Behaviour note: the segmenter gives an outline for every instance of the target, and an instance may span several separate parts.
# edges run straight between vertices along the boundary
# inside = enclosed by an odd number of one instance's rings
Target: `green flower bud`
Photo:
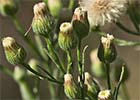
[[[5,54],[8,61],[12,64],[17,64],[23,62],[26,56],[26,53],[23,47],[22,47],[14,40],[15,39],[11,37],[7,37],[3,39],[2,42],[2,46],[3,44]]]
[[[91,69],[94,75],[99,78],[105,78],[106,76],[106,72],[105,74],[106,70],[105,72],[105,67],[103,63],[101,62],[97,56],[97,51],[98,53],[97,49],[96,49],[92,51],[90,55],[91,63]]]
[[[14,71],[14,78],[17,82],[21,82],[25,79],[25,75],[26,75],[24,70],[19,67],[20,66],[15,66]]]
[[[93,79],[91,75],[87,72],[85,72],[85,79],[84,83],[87,87],[87,95],[93,99],[97,99],[98,97],[97,96],[100,90],[99,86],[98,85]]]
[[[34,11],[34,16],[32,22],[32,28],[35,33],[40,34],[45,36],[49,33],[51,32],[54,27],[54,19],[51,14],[50,14],[46,5],[44,2],[40,2],[42,3],[35,4],[33,9]]]
[[[98,96],[98,100],[113,100],[112,97],[111,91],[109,90],[103,90],[99,92]]]
[[[64,77],[64,91],[68,98],[73,99],[78,99],[80,96],[80,92],[77,85],[75,83],[71,74],[65,74]]]
[[[48,6],[50,11],[53,16],[58,16],[62,8],[62,5],[61,0],[48,0]]]
[[[4,16],[12,16],[16,14],[18,10],[18,4],[17,0],[0,0],[0,13]]]
[[[117,53],[115,46],[113,43],[113,41],[114,37],[111,35],[107,34],[107,36],[106,37],[102,37],[101,39],[101,43],[98,49],[98,56],[100,60],[101,61],[105,63],[110,63],[114,61],[116,59]]]
[[[112,67],[113,65],[112,69],[113,67],[112,71],[112,75],[116,82],[118,82],[120,78],[120,76],[122,69],[122,65],[124,68],[124,72],[122,80],[123,83],[124,81],[125,83],[126,79],[127,81],[130,75],[128,67],[126,63],[121,57],[117,57],[115,61],[114,60]]]
[[[73,17],[72,22],[73,27],[76,32],[78,37],[80,38],[78,39],[81,39],[88,35],[89,31],[89,27],[90,29],[88,20],[87,15],[87,11],[86,11],[81,7],[79,7],[75,9]]]
[[[28,63],[32,69],[33,69],[38,72],[38,70],[39,70],[37,66],[39,62],[35,59],[33,58],[31,59],[30,59]],[[28,69],[28,74],[32,76],[36,75],[34,74],[30,71]]]
[[[61,49],[62,48],[64,50],[72,49],[76,47],[78,42],[77,36],[76,35],[71,24],[72,23],[66,22],[64,23],[62,23],[60,27],[60,30],[58,38],[58,43]]]

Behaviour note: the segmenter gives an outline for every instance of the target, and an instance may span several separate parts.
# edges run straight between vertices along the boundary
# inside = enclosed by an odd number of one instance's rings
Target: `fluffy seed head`
[[[88,11],[88,15],[89,21],[92,27],[93,26],[103,25],[107,22],[111,22],[116,20],[120,15],[126,11],[126,6],[125,8],[126,0],[81,0],[80,4],[82,7],[86,7],[84,8]]]

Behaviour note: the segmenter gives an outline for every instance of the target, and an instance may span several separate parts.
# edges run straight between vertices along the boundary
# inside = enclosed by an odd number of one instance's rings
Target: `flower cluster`
[[[7,61],[15,67],[13,71],[5,67],[0,64],[1,70],[12,77],[19,85],[23,100],[39,100],[39,84],[40,80],[47,80],[52,98],[54,100],[56,99],[57,95],[56,91],[64,93],[60,90],[53,87],[62,87],[65,94],[69,99],[90,100],[117,100],[119,93],[119,89],[121,84],[127,80],[129,75],[129,71],[126,64],[122,58],[117,56],[116,44],[123,46],[134,45],[139,45],[139,43],[125,40],[117,39],[112,35],[101,31],[100,26],[104,25],[108,22],[116,22],[117,25],[124,30],[132,34],[139,35],[139,28],[137,24],[140,24],[136,22],[133,22],[138,32],[134,32],[126,28],[117,21],[122,14],[126,11],[126,7],[127,1],[125,0],[80,0],[79,2],[80,6],[74,9],[73,16],[71,16],[71,20],[62,22],[60,20],[60,12],[64,10],[63,5],[60,0],[44,0],[45,2],[40,2],[34,5],[33,10],[34,15],[32,19],[31,27],[33,30],[35,41],[33,41],[26,36],[23,36],[24,31],[22,29],[15,16],[18,9],[18,3],[14,0],[0,0],[0,13],[5,16],[10,16],[15,24],[22,37],[24,37],[25,42],[27,43],[37,56],[36,58],[32,58],[28,61],[24,59],[26,59],[26,53],[28,54],[22,46],[12,37],[6,37],[2,39],[2,43]],[[92,31],[100,35],[100,43],[98,48],[92,52],[90,56],[91,58],[92,74],[89,73],[91,72],[87,72],[87,66],[85,63],[85,53],[88,46],[85,46],[83,50],[82,45],[83,39]],[[71,12],[74,5],[74,0],[70,0],[69,5],[66,9]],[[107,82],[103,86],[99,83],[101,82],[97,80],[98,78],[103,79]],[[28,78],[34,80],[32,88],[27,82]],[[74,71],[76,67],[77,69],[76,76]],[[49,82],[55,83],[60,85],[55,85]],[[139,12],[135,12],[135,16]],[[129,17],[133,17],[131,13]],[[110,66],[114,66],[111,70]],[[94,75],[95,77],[91,76]]]

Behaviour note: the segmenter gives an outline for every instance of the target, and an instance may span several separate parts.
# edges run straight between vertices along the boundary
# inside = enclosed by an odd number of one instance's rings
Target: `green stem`
[[[53,69],[49,66],[52,66],[52,62],[51,64],[50,59],[48,59],[46,63],[45,64],[45,65],[47,69],[46,71],[43,67],[44,72],[48,74],[47,75],[51,77],[53,79],[55,79],[53,76],[53,73],[55,69],[51,70]],[[55,100],[56,98],[56,94],[55,91],[56,93],[55,89],[54,84],[53,84],[50,82],[48,82],[48,87],[50,92],[51,98],[51,100]],[[52,74],[50,74],[51,72]],[[60,86],[62,86],[61,84]],[[49,64],[49,65],[48,66],[48,64]],[[62,83],[63,85],[63,82]]]
[[[84,74],[82,66],[82,62],[81,57],[82,59],[81,54],[81,42],[80,40],[77,48],[77,54],[78,64],[78,68],[80,79],[80,87],[81,95],[81,99],[84,100],[85,99],[84,90],[84,79],[83,78]]]
[[[115,88],[115,97],[114,95],[115,100],[117,100],[118,95],[120,86],[121,85],[124,73],[124,67],[122,67],[122,69],[119,81],[116,87]],[[127,100],[128,100],[128,99],[127,98]]]
[[[88,47],[88,45],[86,45],[83,50],[82,55],[82,69],[84,75],[85,70],[85,52]],[[83,81],[85,78],[83,75]]]
[[[21,63],[21,65],[22,65],[30,71],[36,75],[44,79],[48,79],[47,80],[55,83],[62,84],[62,82],[56,80],[43,75],[31,68],[29,65],[25,63]]]
[[[48,4],[48,0],[44,0],[45,3]]]
[[[79,42],[79,44],[77,48],[77,53],[78,65],[79,74],[82,76],[82,69],[81,56],[81,42]]]
[[[39,51],[41,57],[46,61],[48,60],[48,58],[45,54],[44,56],[44,52],[43,47],[44,49],[43,44],[39,35],[35,35],[35,40],[38,47],[38,51]]]
[[[39,98],[39,91],[40,79],[36,78],[35,77],[34,82],[33,93],[34,93],[36,100],[40,99]]]
[[[115,43],[120,46],[136,46],[140,45],[140,42],[128,41],[121,39],[115,38],[114,40],[114,44]]]
[[[0,71],[1,71],[6,74],[10,76],[11,77],[13,77],[13,73],[12,70],[11,70],[5,66],[4,66],[0,64]]]
[[[55,51],[49,38],[45,38],[47,45],[48,52],[46,49],[44,49],[45,51],[51,59],[56,65],[58,69],[59,69],[65,74],[66,73],[63,66],[60,61],[58,55],[57,57],[56,51]]]
[[[140,34],[132,31],[127,28],[119,22],[116,22],[116,25],[121,29],[133,35],[137,35],[140,36]]]
[[[37,65],[40,69],[46,73],[49,77],[55,80],[56,80],[49,72],[42,67],[38,65]]]
[[[135,41],[137,42],[124,40],[123,39],[115,38],[114,41],[114,43],[118,45],[119,46],[136,46],[140,45],[140,42]],[[107,35],[104,33],[105,32],[97,31],[98,35],[103,36]]]
[[[29,86],[26,81],[20,81],[16,83],[20,84],[19,85],[22,96],[23,100],[35,100],[35,97],[34,97],[32,92]]]
[[[71,53],[68,49],[67,54],[68,64],[67,69],[67,73],[71,73],[72,65],[72,58]]]
[[[129,98],[128,91],[124,82],[123,84],[121,84],[122,89],[124,94],[125,100],[131,100]]]
[[[12,20],[15,25],[17,29],[21,34],[23,37],[25,32],[25,31],[22,27],[16,16],[17,15],[13,15],[12,17],[11,15]]]
[[[73,8],[75,0],[69,0],[69,5],[68,7],[71,11]]]
[[[108,89],[111,90],[111,89],[110,76],[110,64],[109,63],[105,63],[106,69],[106,73],[107,81]]]
[[[48,85],[49,83],[49,88],[51,96],[51,100],[56,100],[56,95],[55,91],[56,93],[55,89],[54,84],[53,84],[49,82]]]

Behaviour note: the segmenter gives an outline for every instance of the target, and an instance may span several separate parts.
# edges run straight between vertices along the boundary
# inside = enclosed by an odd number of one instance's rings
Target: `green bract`
[[[116,59],[117,53],[115,46],[112,42],[113,42],[114,37],[111,35],[107,34],[107,36],[106,37],[102,37],[101,39],[101,43],[98,49],[98,56],[100,60],[101,61],[105,63],[110,63],[114,61]]]
[[[18,64],[24,61],[25,57],[26,57],[26,53],[23,47],[22,47],[11,37],[8,37],[4,38],[2,42],[3,44],[5,55],[6,55],[6,59],[12,64]]]
[[[52,30],[54,27],[54,20],[51,14],[50,14],[46,5],[44,2],[43,2],[36,4],[34,7],[34,16],[32,22],[32,28],[35,33],[40,34],[46,36],[46,34],[49,34]]]
[[[17,0],[0,0],[0,13],[4,16],[11,16],[15,15],[18,10],[18,4]]]
[[[79,38],[80,39],[81,39],[88,35],[90,26],[89,25],[88,19],[87,16],[87,11],[86,11],[81,7],[79,7],[75,9],[73,17],[72,22],[73,27],[76,33]]]
[[[73,99],[78,99],[80,96],[80,92],[77,86],[74,82],[73,78],[71,74],[65,74],[64,77],[64,91],[68,98]]]
[[[62,48],[64,50],[72,49],[76,47],[78,42],[78,39],[72,27],[71,23],[65,22],[66,23],[62,23],[60,27],[60,30],[58,38],[58,43],[61,49]]]
[[[100,90],[99,86],[98,85],[93,79],[91,75],[87,72],[85,72],[85,82],[84,82],[87,87],[87,95],[91,98],[93,99],[91,100],[97,100],[98,97],[97,96]]]
[[[48,0],[48,6],[50,11],[53,16],[58,16],[62,8],[62,5],[61,0]]]

